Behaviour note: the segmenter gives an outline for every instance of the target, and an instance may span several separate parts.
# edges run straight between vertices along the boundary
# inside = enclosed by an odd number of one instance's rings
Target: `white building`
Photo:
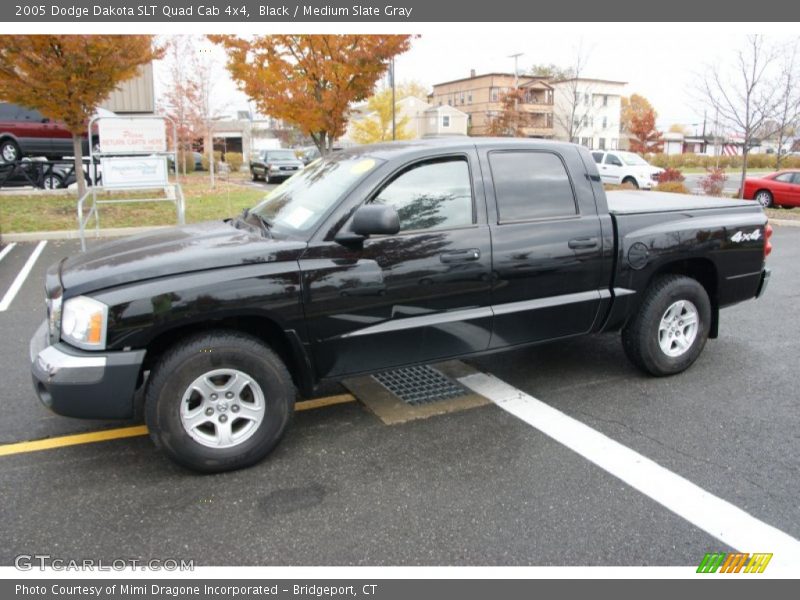
[[[554,89],[554,116],[555,138],[578,143],[592,149],[616,149],[620,148],[621,99],[625,91],[626,82],[587,78],[575,78],[550,82]]]

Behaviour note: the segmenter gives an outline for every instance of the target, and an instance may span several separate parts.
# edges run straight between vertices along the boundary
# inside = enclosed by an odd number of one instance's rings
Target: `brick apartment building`
[[[544,79],[506,73],[492,73],[477,75],[472,71],[470,77],[441,83],[434,85],[429,101],[434,106],[451,106],[467,114],[469,119],[469,127],[468,131],[470,135],[486,135],[492,118],[499,115],[502,110],[502,96],[517,86],[524,91],[525,99],[519,108],[532,114],[532,126],[523,130],[527,137],[550,138],[554,137],[554,87]]]

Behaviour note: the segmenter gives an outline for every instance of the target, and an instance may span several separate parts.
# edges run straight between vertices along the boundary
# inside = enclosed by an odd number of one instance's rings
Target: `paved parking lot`
[[[144,436],[0,457],[0,564],[10,564],[18,553],[47,553],[64,557],[123,558],[179,557],[210,565],[359,564],[448,565],[697,565],[705,552],[732,550],[726,544],[525,421],[494,404],[387,427],[359,403],[351,402],[298,412],[287,438],[268,459],[247,471],[200,477],[171,464]],[[469,361],[473,365],[622,445],[792,538],[800,538],[799,484],[800,416],[797,380],[800,322],[794,314],[800,291],[800,229],[779,227],[774,235],[773,278],[765,298],[723,311],[720,338],[709,342],[697,365],[677,378],[653,379],[636,372],[626,361],[616,335],[582,339]],[[78,248],[75,241],[4,245],[0,262],[0,360],[6,373],[0,393],[0,445],[130,424],[70,420],[50,414],[33,396],[28,372],[28,340],[44,315],[42,284],[45,266]],[[747,548],[743,552],[773,552],[772,547]],[[320,395],[341,392],[333,385]]]

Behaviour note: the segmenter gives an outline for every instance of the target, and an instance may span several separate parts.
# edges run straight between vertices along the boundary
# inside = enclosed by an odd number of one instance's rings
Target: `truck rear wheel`
[[[239,332],[217,331],[197,335],[180,342],[166,353],[151,371],[145,398],[145,418],[152,440],[174,461],[193,470],[204,472],[219,472],[247,467],[263,459],[278,443],[286,429],[293,411],[295,392],[291,377],[281,359],[259,340]]]
[[[622,331],[623,346],[627,356],[637,367],[655,376],[665,376],[680,373],[693,364],[701,352],[708,338],[711,319],[711,303],[705,290],[699,282],[686,276],[670,275],[658,278],[648,288],[637,313]]]

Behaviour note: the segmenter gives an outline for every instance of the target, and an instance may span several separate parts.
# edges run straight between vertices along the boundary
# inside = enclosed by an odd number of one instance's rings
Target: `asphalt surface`
[[[247,471],[200,477],[172,464],[143,437],[0,457],[0,564],[9,565],[19,553],[44,553],[67,558],[185,558],[207,565],[362,565],[697,565],[705,552],[731,549],[563,446],[494,405],[387,427],[357,402],[297,413],[287,437],[269,458]],[[794,537],[800,537],[798,460],[800,444],[797,378],[800,325],[793,306],[800,295],[800,229],[777,228],[770,260],[773,276],[766,297],[724,310],[719,339],[710,341],[696,365],[680,376],[659,380],[641,375],[627,363],[616,335],[600,336],[486,357],[473,364],[611,437]],[[29,376],[27,341],[44,316],[42,281],[46,265],[77,248],[75,242],[49,242],[8,311],[0,313],[0,360],[6,371],[0,394],[0,444],[121,425],[115,423],[78,421],[52,415],[34,399]],[[0,262],[0,295],[4,294],[36,244],[19,244]]]

